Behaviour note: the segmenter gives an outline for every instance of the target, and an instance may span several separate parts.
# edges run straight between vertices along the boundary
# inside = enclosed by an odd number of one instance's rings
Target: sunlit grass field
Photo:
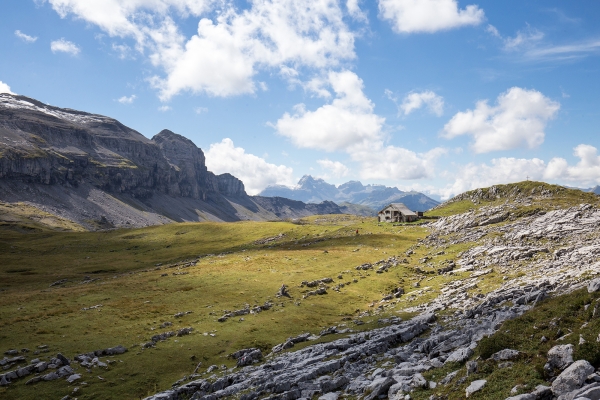
[[[49,345],[50,352],[39,355],[48,357],[60,352],[70,357],[94,350],[123,345],[130,350],[123,355],[108,358],[118,360],[106,369],[94,369],[91,374],[79,367],[84,377],[70,386],[63,380],[26,385],[27,376],[0,390],[0,398],[35,399],[41,389],[50,398],[60,398],[79,386],[77,397],[81,399],[108,399],[139,398],[170,387],[172,383],[193,372],[199,361],[201,373],[211,364],[233,366],[235,362],[226,356],[241,348],[260,347],[266,355],[274,345],[303,332],[319,333],[325,327],[343,324],[352,329],[365,329],[386,315],[401,315],[401,310],[412,303],[407,300],[386,303],[377,317],[361,316],[366,325],[356,326],[353,322],[362,312],[377,310],[383,296],[399,285],[412,292],[411,283],[421,250],[407,258],[406,251],[428,232],[420,226],[377,225],[375,219],[350,216],[316,216],[295,222],[185,223],[140,229],[99,232],[61,232],[45,231],[25,234],[8,229],[2,231],[0,242],[0,350],[29,348],[32,352],[42,345]],[[142,350],[141,345],[158,333],[183,327],[194,327],[194,334],[160,342],[153,348]],[[380,274],[374,270],[356,271],[356,265],[371,263],[396,255],[409,261]],[[271,310],[217,322],[225,312],[264,304],[267,300],[273,303]],[[304,293],[313,289],[301,286],[301,282],[333,277],[326,295],[303,298]],[[282,284],[288,285],[291,298],[275,296]],[[340,283],[346,284],[339,292],[331,289]],[[159,328],[166,321],[174,323],[169,328]],[[189,312],[186,316],[175,318],[176,312]],[[257,241],[284,235],[267,243]],[[66,283],[54,286],[49,285],[64,279]],[[197,261],[195,265],[186,267],[188,261]],[[83,310],[101,304],[97,309]]]

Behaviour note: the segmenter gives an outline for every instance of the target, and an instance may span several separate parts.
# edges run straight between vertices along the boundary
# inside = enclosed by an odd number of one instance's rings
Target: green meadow
[[[185,223],[138,229],[97,232],[59,232],[34,226],[24,233],[13,225],[5,225],[0,240],[0,350],[29,348],[28,359],[34,358],[33,352],[45,344],[50,352],[37,355],[45,360],[59,352],[71,358],[78,354],[120,345],[130,349],[125,354],[107,359],[116,361],[104,369],[94,368],[90,374],[79,367],[84,377],[70,386],[63,380],[25,385],[28,376],[0,390],[0,397],[11,399],[35,398],[41,389],[51,398],[60,398],[79,386],[77,397],[81,399],[107,399],[140,398],[168,388],[176,381],[192,373],[201,361],[200,373],[211,365],[232,367],[236,364],[227,355],[242,348],[259,347],[265,354],[288,337],[305,332],[317,334],[324,328],[335,325],[357,330],[376,326],[379,318],[404,315],[402,309],[420,302],[414,297],[380,303],[382,297],[398,286],[413,292],[414,268],[427,249],[417,250],[409,257],[404,253],[428,232],[418,225],[395,226],[376,223],[375,218],[343,216],[318,216],[292,222]],[[148,349],[141,348],[155,334],[185,327],[194,328],[192,335],[171,338]],[[376,273],[376,269],[357,271],[355,267],[364,263],[373,263],[394,256],[407,261],[384,273]],[[216,321],[226,312],[263,304],[268,301],[274,305],[268,311],[231,318],[225,322]],[[301,287],[303,281],[333,278],[326,295],[302,297],[314,288]],[[287,285],[291,298],[275,296],[282,284]],[[181,312],[192,312],[179,318],[173,316]],[[172,326],[161,328],[163,322],[172,322]],[[340,335],[324,336],[328,341]],[[332,289],[342,283],[339,292]],[[49,286],[62,280],[66,283]],[[355,325],[360,319],[365,325]]]

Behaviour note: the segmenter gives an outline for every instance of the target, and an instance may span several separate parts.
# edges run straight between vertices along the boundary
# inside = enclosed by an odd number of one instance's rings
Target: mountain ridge
[[[9,203],[23,202],[44,211],[78,223],[90,230],[111,227],[138,227],[172,222],[262,220],[303,217],[317,213],[342,213],[342,209],[334,203],[311,205],[256,198],[247,195],[242,181],[228,173],[217,175],[207,170],[204,152],[190,140],[167,129],[161,131],[150,139],[110,117],[70,109],[51,106],[23,96],[0,93],[0,200]]]
[[[395,187],[387,187],[383,185],[364,185],[359,181],[350,181],[337,186],[327,183],[323,179],[305,175],[299,181],[295,187],[291,188],[281,185],[272,185],[263,190],[259,195],[268,197],[273,196],[284,197],[309,203],[325,201],[333,201],[337,203],[350,203],[370,207],[373,211],[372,215],[389,203],[401,202],[414,211],[427,211],[441,203],[419,192],[404,192]]]

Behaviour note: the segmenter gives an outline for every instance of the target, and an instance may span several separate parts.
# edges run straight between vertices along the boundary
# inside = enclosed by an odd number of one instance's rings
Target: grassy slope
[[[348,319],[356,317],[358,311],[373,310],[369,306],[392,288],[405,281],[408,290],[413,267],[403,264],[384,274],[354,270],[354,266],[403,253],[427,232],[424,228],[379,226],[371,219],[342,216],[308,218],[306,226],[282,222],[263,222],[178,224],[140,229],[89,233],[64,233],[48,232],[25,234],[9,231],[3,233],[0,242],[0,349],[23,348],[35,349],[42,344],[50,345],[50,355],[60,352],[71,355],[122,344],[131,349],[106,371],[94,370],[92,374],[83,373],[87,384],[76,396],[81,399],[137,398],[168,387],[175,381],[193,371],[199,360],[203,362],[203,370],[211,364],[234,365],[225,355],[242,348],[256,346],[266,350],[290,336],[307,331],[318,333],[323,327],[344,323],[354,326]],[[0,398],[34,398],[40,388],[51,397],[60,398],[73,390],[63,381],[41,383],[25,387],[23,379],[7,388],[0,388]],[[337,282],[352,282],[338,293],[331,289],[327,295],[302,299],[301,281],[318,279],[331,276]],[[238,317],[221,324],[215,320],[225,311],[263,303],[270,298],[275,304],[272,310],[255,315],[247,315],[241,323]],[[156,333],[192,325],[196,332],[192,335],[159,343],[155,349],[141,350],[139,345]],[[195,267],[155,269],[155,264],[184,260],[207,254]],[[292,299],[276,299],[274,295],[283,282],[290,287]],[[287,236],[268,245],[255,245],[255,240],[280,234]],[[67,278],[69,283],[61,287],[49,287],[50,283]],[[172,316],[181,310],[193,312],[177,320]],[[85,275],[101,280],[81,285]],[[163,321],[171,321],[175,326],[165,329],[158,327]],[[102,308],[85,311],[81,308],[102,304]],[[383,313],[393,313],[403,307],[399,304]]]
[[[521,206],[523,211],[535,208],[550,209],[563,208],[584,203],[598,205],[600,198],[593,193],[584,192],[574,189],[569,189],[556,185],[533,181],[524,181],[517,183],[502,185],[496,185],[488,188],[478,189],[466,192],[429,211],[424,215],[433,216],[447,216],[479,209],[484,206],[495,206],[504,204],[507,200],[512,201],[517,200],[531,200],[532,206]],[[496,189],[496,195],[491,194],[492,187]],[[541,191],[547,192],[544,196]]]
[[[82,226],[66,219],[54,215],[43,211],[37,208],[24,203],[6,203],[0,202],[0,230],[15,230],[20,232],[45,231],[72,231],[81,232],[85,230]]]
[[[574,344],[574,360],[585,359],[591,362],[596,368],[600,366],[600,344],[596,341],[600,327],[599,311],[592,318],[594,307],[600,308],[600,293],[589,294],[584,288],[570,294],[546,300],[527,313],[513,320],[506,321],[494,335],[481,341],[471,359],[478,361],[478,372],[469,376],[462,384],[456,384],[459,379],[466,376],[466,370],[464,366],[456,364],[425,373],[427,379],[438,381],[444,377],[446,373],[459,369],[459,373],[449,385],[432,390],[423,390],[416,392],[413,399],[427,399],[433,394],[448,399],[463,399],[466,387],[474,380],[484,379],[488,381],[486,387],[472,396],[473,399],[504,399],[512,395],[509,391],[516,385],[526,385],[517,393],[529,393],[539,384],[550,385],[546,380],[550,377],[544,373],[543,367],[547,360],[547,351],[555,345]],[[492,354],[506,348],[522,351],[521,355],[510,368],[499,368],[497,363],[492,360],[487,360]],[[580,335],[587,342],[579,345]],[[545,335],[547,342],[541,340]]]

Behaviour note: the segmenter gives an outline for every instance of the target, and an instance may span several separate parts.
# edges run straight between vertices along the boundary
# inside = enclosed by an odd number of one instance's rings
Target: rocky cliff
[[[267,210],[246,194],[243,183],[230,174],[216,175],[206,169],[204,153],[190,140],[168,130],[163,130],[151,139],[109,117],[50,106],[26,97],[0,93],[0,200],[9,202],[24,201],[46,211],[81,223],[89,228],[98,227],[97,221],[108,222],[108,226],[142,226],[175,221],[219,220],[232,221],[243,219],[277,219],[277,213],[289,217],[303,216],[311,212],[302,203],[281,212],[271,204]]]

